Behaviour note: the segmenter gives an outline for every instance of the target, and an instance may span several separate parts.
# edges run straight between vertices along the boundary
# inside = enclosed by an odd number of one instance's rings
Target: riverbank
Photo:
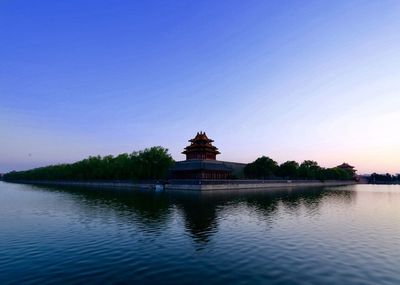
[[[45,185],[64,186],[75,186],[101,188],[112,188],[130,190],[138,189],[143,190],[160,190],[199,191],[237,190],[256,189],[266,189],[286,187],[312,187],[335,186],[343,186],[357,184],[353,181],[329,181],[307,180],[173,180],[161,183],[157,181],[145,182],[115,181],[64,181],[38,180],[36,181],[28,180],[22,181],[9,181],[13,183]]]
[[[179,181],[171,181],[171,183],[165,185],[165,190],[174,190],[197,191],[207,191],[230,190],[242,190],[259,189],[261,190],[266,189],[287,187],[313,187],[336,186],[343,186],[356,184],[356,181],[334,181],[302,180],[234,180],[212,181],[205,180],[201,181],[192,181],[188,182],[183,180]]]
[[[57,186],[76,186],[80,187],[103,188],[111,188],[131,190],[134,189],[150,190],[155,189],[158,184],[157,182],[143,182],[137,183],[126,181],[63,181],[41,180],[22,180],[20,181],[4,181],[6,182],[22,184],[42,185]]]

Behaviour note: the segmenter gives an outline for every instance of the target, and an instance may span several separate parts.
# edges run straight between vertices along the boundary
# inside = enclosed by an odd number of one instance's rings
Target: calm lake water
[[[99,189],[58,188],[33,186],[0,182],[0,284],[234,284],[400,284],[400,186],[385,186],[365,185],[325,188],[315,188],[244,193],[180,193],[112,192]]]

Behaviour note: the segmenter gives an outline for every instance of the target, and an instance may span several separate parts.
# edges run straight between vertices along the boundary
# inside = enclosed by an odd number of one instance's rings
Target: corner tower
[[[212,145],[213,141],[207,137],[206,132],[197,132],[196,136],[192,139],[189,139],[190,145],[186,147],[182,153],[186,155],[186,160],[176,162],[174,166],[170,171],[170,179],[178,179],[188,179],[197,181],[207,179],[215,180],[220,179],[228,179],[228,178],[232,172],[232,167],[229,163],[216,160],[216,156],[220,153],[216,147]]]
[[[214,141],[208,138],[205,132],[197,132],[196,137],[188,141],[191,143],[191,144],[185,148],[182,154],[186,154],[186,160],[216,160],[216,155],[220,154],[217,147],[213,146],[212,144]]]

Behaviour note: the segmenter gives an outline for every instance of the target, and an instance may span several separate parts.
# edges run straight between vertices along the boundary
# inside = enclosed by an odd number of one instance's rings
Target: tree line
[[[4,175],[3,179],[7,181],[18,180],[103,180],[136,180],[163,179],[167,178],[168,172],[174,161],[166,148],[158,146],[147,148],[141,151],[136,151],[130,154],[124,153],[117,156],[108,155],[103,157],[99,156],[91,156],[83,160],[70,164],[60,164],[37,168],[25,171],[11,172]]]
[[[354,179],[354,172],[351,170],[347,170],[336,167],[332,168],[324,168],[319,166],[317,162],[310,160],[306,160],[300,164],[295,161],[287,161],[279,165],[276,161],[263,155],[262,157],[258,158],[253,162],[246,165],[244,169],[244,174],[246,178],[253,179],[272,179],[276,178],[293,179],[319,180],[323,181],[328,180],[350,180]]]
[[[382,183],[383,184],[399,184],[400,182],[400,174],[394,175],[389,174],[389,173],[384,174],[380,174],[374,173],[370,175],[368,179],[368,182],[373,184],[377,183],[378,184]]]
[[[3,179],[7,181],[26,180],[77,180],[81,181],[100,180],[156,180],[168,178],[168,174],[170,169],[175,163],[167,149],[160,146],[156,146],[129,154],[125,153],[115,156],[110,155],[104,156],[91,156],[83,160],[70,164],[60,164],[37,168],[25,171],[11,172],[4,175]],[[354,172],[350,170],[346,170],[339,168],[324,168],[319,166],[316,161],[307,160],[300,164],[295,161],[288,161],[280,164],[268,157],[263,156],[246,165],[243,171],[245,178],[250,179],[295,179],[318,180],[350,180],[354,178]],[[376,174],[373,178],[377,181],[383,181],[387,176],[382,177]]]

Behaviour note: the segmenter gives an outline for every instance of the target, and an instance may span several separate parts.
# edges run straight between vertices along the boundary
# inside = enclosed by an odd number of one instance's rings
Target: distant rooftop
[[[338,168],[347,169],[353,169],[356,167],[349,165],[351,164],[345,163],[340,164],[342,165],[337,166]]]

